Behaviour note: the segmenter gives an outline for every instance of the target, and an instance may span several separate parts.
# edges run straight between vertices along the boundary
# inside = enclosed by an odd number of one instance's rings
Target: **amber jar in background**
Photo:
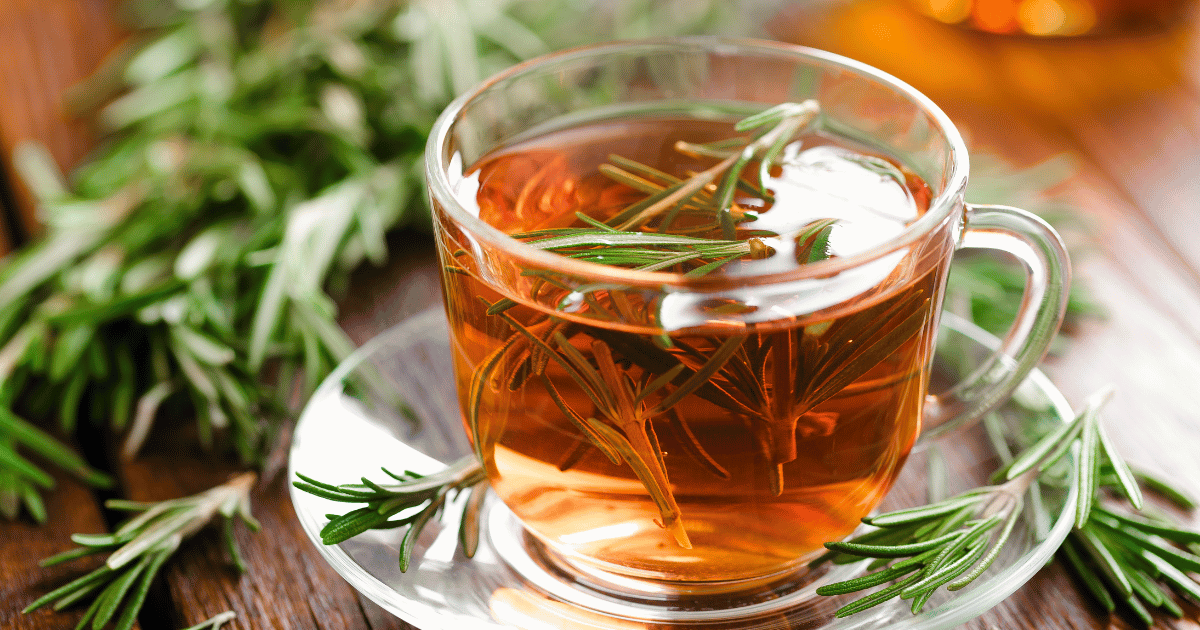
[[[919,11],[942,22],[962,25],[986,32],[1049,37],[1101,34],[1117,34],[1165,27],[1182,18],[1191,2],[1187,0],[909,0]]]

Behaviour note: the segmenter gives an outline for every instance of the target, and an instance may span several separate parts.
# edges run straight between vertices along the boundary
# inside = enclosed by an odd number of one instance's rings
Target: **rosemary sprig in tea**
[[[565,228],[513,235],[533,247],[557,253],[567,257],[602,264],[625,267],[645,271],[654,271],[687,265],[696,261],[709,261],[689,269],[685,274],[694,277],[703,275],[730,261],[744,258],[757,259],[769,257],[774,252],[758,238],[743,240],[718,240],[671,234],[620,231],[606,226],[599,229]]]
[[[734,354],[745,354],[746,335],[732,335],[708,355],[686,348],[688,363],[668,353],[628,351],[646,343],[639,335],[611,331],[602,337],[549,316],[524,325],[506,312],[517,302],[486,303],[488,316],[502,319],[512,332],[510,337],[475,369],[468,393],[466,415],[478,456],[486,469],[495,474],[491,448],[503,430],[494,419],[485,419],[479,410],[485,390],[505,378],[501,387],[536,376],[554,402],[590,445],[604,453],[611,461],[628,465],[643,484],[660,512],[661,524],[682,548],[691,548],[670,484],[653,422],[694,391],[718,399],[738,412],[754,408],[709,381],[721,377]],[[734,125],[738,132],[754,132],[752,137],[705,145],[679,144],[679,151],[721,156],[718,163],[683,179],[616,155],[600,171],[611,179],[648,195],[602,221],[577,212],[576,217],[585,226],[543,230],[513,235],[531,246],[589,262],[652,271],[668,269],[694,276],[709,274],[735,259],[767,258],[775,253],[758,238],[739,234],[739,223],[754,221],[756,215],[739,207],[734,193],[769,197],[761,185],[767,171],[775,166],[785,147],[815,123],[820,107],[812,100],[773,106]],[[586,302],[594,314],[608,319],[628,319],[637,307],[626,302],[621,287],[595,285],[573,289],[559,306],[571,298]],[[592,401],[592,411],[572,409],[543,370],[552,359]],[[813,383],[817,389],[814,406],[856,378],[909,338],[902,334],[882,352],[869,353],[861,371],[849,370],[849,380],[830,377]],[[802,262],[824,258],[823,244],[833,220],[813,221],[796,239],[807,244]],[[720,470],[677,414],[671,414],[671,425],[690,438],[686,451],[714,470]],[[614,348],[624,360],[639,363],[641,377],[635,383],[614,363]],[[790,447],[773,448],[765,437],[763,451],[776,471],[788,459],[773,456],[773,451],[795,452],[793,436]],[[745,179],[743,172],[752,163],[759,164],[759,185]],[[687,234],[670,233],[680,215],[687,215]],[[677,343],[664,333],[654,340],[669,348]],[[752,376],[746,380],[763,399],[762,385]],[[771,484],[777,494],[783,490],[779,473]],[[652,313],[658,306],[646,304],[641,307]],[[792,382],[778,385],[790,392]],[[542,284],[535,284],[534,299]],[[771,437],[784,443],[782,434]]]
[[[661,448],[651,420],[670,411],[675,404],[704,385],[713,374],[720,369],[744,340],[745,336],[733,336],[707,359],[703,366],[692,371],[681,361],[659,375],[646,370],[637,383],[632,383],[616,365],[610,348],[603,340],[593,338],[589,344],[594,365],[576,348],[558,326],[550,326],[549,340],[542,338],[493,305],[488,310],[501,318],[533,347],[560,365],[592,402],[599,418],[582,415],[567,403],[544,372],[545,361],[539,361],[541,368],[534,371],[558,407],[588,441],[616,464],[628,464],[646,488],[661,514],[661,525],[670,532],[680,547],[692,548],[681,521],[681,514],[669,485]],[[478,380],[486,382],[491,376],[492,369],[477,371],[473,381],[467,418],[478,449],[489,436],[479,429],[483,426],[478,409]],[[482,461],[493,466],[490,451],[480,451]],[[498,353],[502,354],[523,346],[506,343]],[[689,453],[703,452],[703,447],[693,439]],[[670,392],[662,395],[668,384],[682,379]],[[675,421],[682,424],[682,419],[675,415]]]

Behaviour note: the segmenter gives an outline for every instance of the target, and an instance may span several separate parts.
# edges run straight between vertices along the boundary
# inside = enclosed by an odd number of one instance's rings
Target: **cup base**
[[[525,581],[548,597],[609,616],[656,623],[673,622],[668,625],[740,621],[773,615],[800,607],[829,608],[828,614],[836,607],[830,599],[816,596],[816,589],[821,585],[847,579],[858,572],[858,566],[838,566],[826,564],[814,569],[802,562],[792,570],[754,579],[706,582],[679,582],[626,576],[559,554],[527,530],[515,515],[498,501],[489,501],[487,536],[500,558]]]

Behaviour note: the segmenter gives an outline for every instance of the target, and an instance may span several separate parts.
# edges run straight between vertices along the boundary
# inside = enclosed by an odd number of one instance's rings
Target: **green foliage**
[[[139,513],[111,534],[74,534],[71,539],[81,547],[45,559],[41,566],[50,566],[101,553],[109,554],[103,565],[34,601],[23,610],[27,613],[50,604],[57,610],[91,599],[90,603],[76,629],[89,625],[94,630],[101,630],[109,625],[116,630],[128,630],[135,622],[155,576],[184,540],[197,532],[219,515],[225,520],[224,536],[228,551],[238,569],[245,569],[232,534],[232,521],[236,516],[256,531],[260,526],[250,513],[249,494],[255,478],[254,474],[246,473],[226,483],[194,496],[148,504],[117,500],[109,501],[108,508]],[[227,612],[197,626],[215,628],[232,617]]]
[[[362,478],[362,484],[331,485],[300,474],[293,486],[316,496],[339,502],[366,504],[342,515],[330,515],[330,522],[319,532],[325,545],[337,544],[372,529],[407,528],[399,551],[399,565],[402,572],[410,565],[414,545],[425,525],[444,510],[447,503],[457,495],[465,493],[464,511],[460,526],[460,543],[467,557],[472,557],[478,545],[479,510],[487,487],[487,480],[482,468],[473,456],[467,456],[437,473],[427,476],[408,471],[398,474],[383,470],[393,481],[381,484]]]
[[[977,489],[932,504],[862,519],[876,528],[849,541],[825,543],[830,551],[813,563],[846,563],[875,558],[867,575],[818,588],[818,595],[840,595],[888,585],[838,609],[837,617],[850,616],[896,597],[912,600],[912,613],[918,613],[939,587],[957,591],[978,578],[998,556],[1027,504],[1031,509],[1034,529],[1039,516],[1047,513],[1038,485],[1074,486],[1073,499],[1065,508],[1075,511],[1074,527],[1057,553],[1095,599],[1110,612],[1116,610],[1118,602],[1144,626],[1154,625],[1149,609],[1158,608],[1178,618],[1182,613],[1177,598],[1200,599],[1200,584],[1187,574],[1200,571],[1200,532],[1190,531],[1167,517],[1135,515],[1115,505],[1120,497],[1136,510],[1142,510],[1143,498],[1134,473],[1117,453],[1100,420],[1100,410],[1112,393],[1110,388],[1094,394],[1073,421],[1055,426],[1026,421],[1017,441],[1027,446],[1014,457],[992,422],[988,432],[1005,464],[992,478],[1001,484]],[[1179,495],[1182,508],[1191,504],[1186,495],[1158,481],[1168,498]]]

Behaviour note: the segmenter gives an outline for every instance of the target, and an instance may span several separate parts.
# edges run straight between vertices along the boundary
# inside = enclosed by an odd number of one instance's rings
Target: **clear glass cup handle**
[[[1069,258],[1061,238],[1045,221],[1027,211],[1007,206],[966,204],[965,227],[958,249],[974,248],[999,250],[1016,257],[1025,268],[1027,281],[1021,305],[1014,323],[994,353],[977,369],[947,391],[927,396],[922,440],[938,435],[978,419],[1002,404],[1044,356],[1065,314],[1069,291],[1071,271]]]

